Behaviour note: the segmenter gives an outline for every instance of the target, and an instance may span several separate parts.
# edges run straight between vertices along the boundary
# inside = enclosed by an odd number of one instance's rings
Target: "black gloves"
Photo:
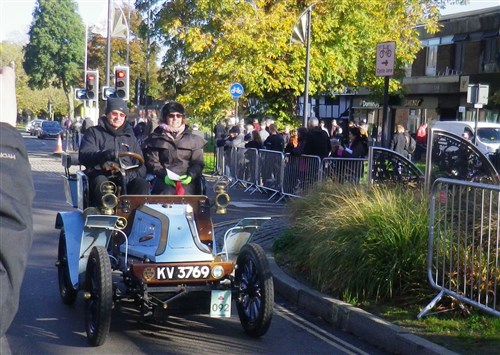
[[[155,170],[154,175],[157,177],[161,179],[163,179],[167,174],[167,173],[166,169],[162,169],[157,171],[156,172]]]
[[[104,163],[108,161],[115,161],[116,159],[116,153],[114,149],[111,149],[101,152],[100,161],[102,163]]]

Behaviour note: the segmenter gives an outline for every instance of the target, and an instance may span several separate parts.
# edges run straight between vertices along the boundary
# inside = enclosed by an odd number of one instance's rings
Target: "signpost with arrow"
[[[380,76],[384,77],[384,99],[383,112],[382,135],[382,146],[388,148],[392,129],[390,121],[388,118],[388,101],[389,96],[388,92],[389,88],[389,77],[394,75],[395,49],[395,42],[384,42],[377,44],[376,55],[376,76]]]

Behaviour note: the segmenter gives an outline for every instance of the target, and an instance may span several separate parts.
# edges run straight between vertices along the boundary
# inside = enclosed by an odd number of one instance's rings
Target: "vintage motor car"
[[[88,206],[88,179],[82,170],[70,174],[70,166],[78,163],[73,155],[63,154],[62,161],[65,169],[64,182],[67,201],[76,209],[57,213],[55,226],[60,232],[57,262],[59,291],[63,304],[74,305],[79,291],[83,292],[86,335],[90,345],[98,346],[104,343],[109,332],[112,313],[115,305],[123,302],[133,305],[143,317],[166,317],[178,301],[201,302],[207,300],[206,312],[212,317],[230,317],[232,302],[236,305],[240,321],[246,333],[254,337],[263,336],[268,330],[271,322],[274,300],[273,280],[264,251],[258,244],[252,243],[252,236],[270,218],[245,218],[216,238],[211,217],[211,201],[205,196],[127,195],[124,186],[118,186],[111,182],[103,184],[101,190],[105,193],[100,206]],[[123,177],[128,171],[140,167],[144,162],[141,156],[133,153],[119,153],[115,172]],[[130,156],[137,160],[137,165],[125,166],[123,156]]]

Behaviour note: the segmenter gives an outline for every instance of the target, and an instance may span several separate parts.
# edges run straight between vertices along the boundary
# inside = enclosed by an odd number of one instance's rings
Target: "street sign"
[[[236,83],[231,84],[230,89],[230,93],[233,98],[233,99],[237,99],[244,94],[244,90],[243,86],[239,83],[236,82]]]
[[[474,85],[468,85],[467,98],[467,103],[473,104],[477,104],[486,105],[488,104],[489,86],[490,85],[476,84]]]
[[[395,42],[384,42],[377,44],[376,55],[376,76],[394,76],[395,49]]]

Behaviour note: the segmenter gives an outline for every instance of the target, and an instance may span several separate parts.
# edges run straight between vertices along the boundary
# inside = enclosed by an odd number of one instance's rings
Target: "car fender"
[[[55,228],[58,229],[64,229],[67,254],[67,260],[71,282],[76,289],[78,289],[79,279],[79,261],[81,253],[80,252],[84,227],[84,221],[82,211],[71,211],[69,212],[59,212],[56,217]]]

